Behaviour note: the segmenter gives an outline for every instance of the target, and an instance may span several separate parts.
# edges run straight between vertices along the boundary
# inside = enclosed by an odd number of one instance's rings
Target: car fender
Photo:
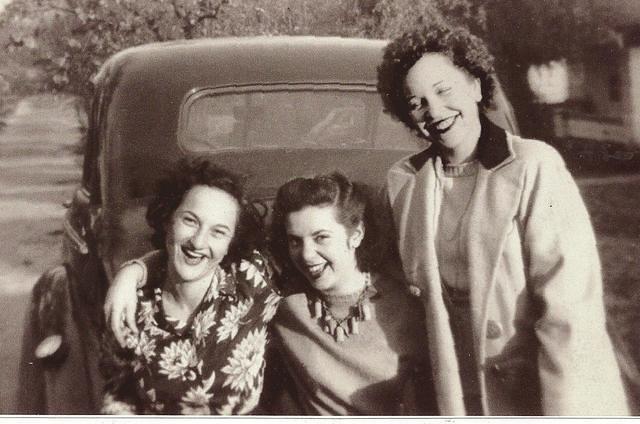
[[[34,287],[25,322],[19,372],[17,412],[27,414],[96,414],[102,395],[103,382],[97,370],[99,351],[96,334],[87,331],[86,325],[82,324],[81,307],[78,312],[73,309],[70,273],[67,266],[61,265],[46,272],[39,278]]]

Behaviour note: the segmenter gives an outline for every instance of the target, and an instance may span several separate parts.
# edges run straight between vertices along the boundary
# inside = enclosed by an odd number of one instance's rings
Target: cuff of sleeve
[[[142,260],[138,259],[133,259],[125,262],[121,264],[120,269],[121,269],[129,265],[137,264],[142,270],[142,277],[136,281],[136,289],[140,289],[146,285],[147,279],[147,269],[146,265]]]

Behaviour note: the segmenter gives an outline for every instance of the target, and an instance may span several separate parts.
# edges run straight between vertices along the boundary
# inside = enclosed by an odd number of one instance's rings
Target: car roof
[[[375,84],[377,67],[387,41],[357,38],[302,36],[260,36],[256,37],[229,37],[152,43],[123,50],[109,59],[98,76],[98,81],[114,77],[133,78],[142,71],[146,79],[164,81],[170,85],[178,84],[180,80],[187,80],[192,84],[196,81],[205,86],[219,86],[252,83],[305,82],[335,82],[348,81]],[[185,69],[185,63],[190,65]]]

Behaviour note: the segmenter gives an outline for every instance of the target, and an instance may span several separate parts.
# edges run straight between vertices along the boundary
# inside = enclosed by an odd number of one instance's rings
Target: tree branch
[[[63,12],[68,14],[77,15],[76,11],[72,9],[70,9],[58,6],[49,6],[48,10],[57,11]]]
[[[201,23],[203,21],[207,19],[216,19],[223,5],[229,4],[229,0],[222,0],[218,2],[218,3],[213,9],[212,11],[206,14],[200,15],[196,20],[197,23]]]

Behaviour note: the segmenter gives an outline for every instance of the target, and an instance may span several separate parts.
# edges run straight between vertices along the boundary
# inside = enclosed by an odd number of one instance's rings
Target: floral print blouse
[[[149,283],[138,294],[137,324],[139,331],[138,336],[130,332],[126,335],[126,348],[120,348],[112,335],[108,337],[101,367],[107,381],[102,412],[109,414],[144,413],[153,414],[241,414],[250,412],[257,405],[262,389],[265,362],[264,356],[267,339],[267,324],[275,314],[280,297],[271,286],[272,274],[266,259],[255,251],[252,257],[232,266],[232,271],[227,273],[219,267],[202,302],[186,322],[171,318],[163,311],[161,285],[153,277],[156,273],[151,270]]]

